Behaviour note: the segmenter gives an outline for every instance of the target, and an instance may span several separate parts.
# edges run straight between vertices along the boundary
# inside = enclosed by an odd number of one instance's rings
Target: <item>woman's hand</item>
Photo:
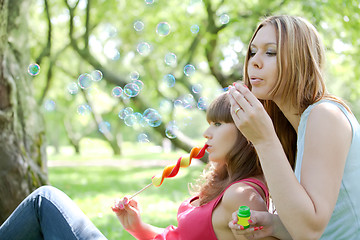
[[[119,200],[115,200],[115,202],[112,208],[113,211],[117,216],[122,225],[123,225],[124,229],[130,232],[135,231],[142,225],[141,217],[140,216],[140,212],[137,201],[133,199],[128,200],[130,199],[127,197],[125,197]]]
[[[236,238],[240,236],[244,236],[248,239],[260,239],[270,237],[275,237],[281,239],[292,239],[290,235],[285,228],[281,222],[277,214],[273,214],[266,211],[257,211],[251,210],[251,216],[249,221],[250,227],[246,229],[236,223],[237,221],[237,212],[232,213],[232,221],[230,221],[228,225],[232,231],[235,237]]]
[[[264,108],[262,104],[251,92],[246,86],[239,83],[235,83],[234,86],[229,86],[229,95],[231,106],[231,113],[234,121],[236,125],[245,137],[255,145],[258,143],[261,143],[271,141],[273,137],[276,137],[276,134],[271,119]]]

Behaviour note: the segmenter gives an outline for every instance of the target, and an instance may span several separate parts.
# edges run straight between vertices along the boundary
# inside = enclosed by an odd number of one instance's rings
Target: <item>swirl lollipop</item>
[[[165,178],[170,178],[175,177],[178,173],[180,168],[185,168],[191,165],[191,160],[194,158],[199,159],[203,157],[208,146],[208,145],[205,144],[203,148],[196,147],[192,148],[191,153],[180,157],[175,165],[170,165],[166,166],[161,174],[156,175],[152,177],[152,183],[149,184],[142,189],[131,196],[128,198],[130,199],[134,197],[149,187],[153,185],[157,187],[161,186]]]

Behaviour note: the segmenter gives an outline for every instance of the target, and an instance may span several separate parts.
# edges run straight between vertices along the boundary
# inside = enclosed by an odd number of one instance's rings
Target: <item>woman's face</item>
[[[248,70],[248,76],[252,89],[253,94],[259,99],[266,100],[273,100],[269,95],[269,93],[274,86],[276,82],[278,77],[277,62],[276,56],[277,52],[276,35],[275,29],[272,25],[268,24],[260,28],[253,40],[250,46],[250,57],[248,61],[247,72]]]
[[[220,165],[225,164],[226,160],[226,156],[234,146],[237,139],[238,130],[234,123],[214,122],[209,122],[210,126],[206,129],[203,135],[207,140],[206,144],[208,145],[207,150],[209,154],[209,160]]]

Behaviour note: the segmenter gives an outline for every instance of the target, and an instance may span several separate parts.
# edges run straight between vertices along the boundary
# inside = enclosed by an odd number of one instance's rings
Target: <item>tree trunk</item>
[[[47,175],[44,122],[32,92],[32,77],[27,74],[27,67],[30,63],[27,33],[27,11],[31,2],[28,0],[0,0],[0,180],[0,224],[6,219],[15,208],[31,191],[40,186],[47,183]]]

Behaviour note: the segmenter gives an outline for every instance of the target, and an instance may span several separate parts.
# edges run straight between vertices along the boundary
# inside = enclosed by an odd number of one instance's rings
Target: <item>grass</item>
[[[102,151],[102,153],[98,155],[84,153],[80,156],[68,155],[62,153],[58,155],[50,154],[49,161],[64,161],[64,166],[49,167],[49,177],[51,185],[55,186],[65,192],[74,201],[109,240],[116,239],[135,239],[124,230],[111,209],[114,199],[133,194],[152,181],[151,177],[162,172],[164,166],[147,166],[147,162],[161,160],[169,160],[169,164],[174,164],[176,161],[184,152],[178,152],[166,153],[154,152],[146,153],[143,147],[143,151],[129,151],[121,158],[113,158]],[[169,225],[176,225],[176,216],[177,210],[181,202],[190,196],[188,192],[188,183],[193,182],[200,174],[203,168],[203,165],[195,165],[188,168],[182,169],[176,177],[172,179],[166,179],[162,185],[157,188],[153,186],[136,197],[142,209],[142,220],[158,227],[166,227]],[[66,162],[83,162],[96,159],[100,161],[105,158],[114,161],[120,161],[124,163],[120,166],[83,166],[72,167],[66,166]],[[134,162],[138,162],[137,167],[132,167]]]

